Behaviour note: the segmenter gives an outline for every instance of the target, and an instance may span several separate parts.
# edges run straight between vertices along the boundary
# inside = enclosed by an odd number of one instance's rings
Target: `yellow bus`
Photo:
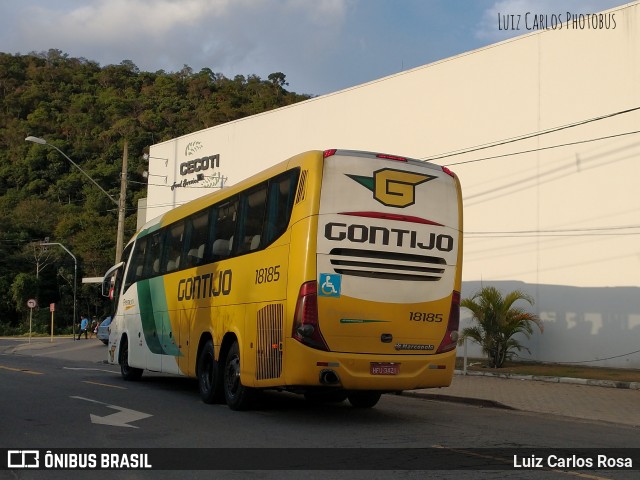
[[[102,290],[114,299],[114,313],[109,332],[108,361],[120,365],[125,380],[137,380],[145,370],[197,377],[201,397],[206,403],[225,402],[233,410],[249,409],[259,389],[276,389],[298,392],[313,400],[348,400],[356,408],[374,407],[382,393],[449,385],[453,377],[458,334],[462,252],[462,209],[460,185],[456,175],[444,167],[399,156],[347,150],[328,150],[302,153],[242,182],[184,204],[147,223],[126,246],[121,262],[105,273]]]

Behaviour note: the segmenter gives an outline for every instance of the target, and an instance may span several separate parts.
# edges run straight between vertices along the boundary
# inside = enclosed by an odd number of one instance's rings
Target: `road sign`
[[[32,325],[32,318],[33,310],[37,305],[37,301],[34,299],[30,299],[27,301],[27,305],[30,309],[29,320],[29,343],[31,343]]]
[[[54,312],[55,310],[55,303],[50,303],[50,312]]]

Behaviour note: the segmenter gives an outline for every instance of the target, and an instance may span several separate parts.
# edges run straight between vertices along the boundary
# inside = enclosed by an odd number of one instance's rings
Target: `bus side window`
[[[242,213],[237,236],[239,240],[236,253],[240,254],[256,250],[260,247],[264,221],[267,195],[267,182],[254,189],[243,194],[241,203],[242,207]]]
[[[296,169],[272,180],[269,186],[269,195],[267,209],[267,217],[265,233],[265,246],[271,243],[277,238],[285,232],[288,226],[292,210],[295,191],[299,174],[299,170]]]
[[[186,257],[183,267],[188,268],[200,265],[204,263],[204,257],[208,231],[209,211],[204,211],[192,216],[187,220],[186,251]]]
[[[236,225],[238,206],[238,199],[234,198],[224,203],[216,206],[213,211],[213,216],[211,240],[211,246],[212,260],[217,261],[229,257],[233,247],[233,239]]]
[[[135,246],[128,268],[124,289],[126,290],[134,283],[144,278],[143,272],[144,266],[145,254],[147,247],[147,243],[148,237],[142,237],[137,240]]]
[[[117,309],[121,292],[122,281],[124,273],[124,268],[121,268],[116,271],[114,276],[112,277],[113,285],[113,296],[111,299],[114,313]]]
[[[121,257],[121,261],[127,263],[129,259],[130,254],[133,246],[133,244],[130,244],[125,247]]]
[[[181,268],[182,254],[184,239],[184,235],[185,225],[183,220],[179,222],[169,226],[166,234],[164,254],[163,256],[164,260],[163,264],[161,264],[162,269],[162,273],[167,273],[175,271]]]
[[[162,251],[162,243],[163,229],[162,230],[152,233],[148,238],[148,244],[145,256],[143,274],[145,278],[153,277],[160,274],[160,262]]]

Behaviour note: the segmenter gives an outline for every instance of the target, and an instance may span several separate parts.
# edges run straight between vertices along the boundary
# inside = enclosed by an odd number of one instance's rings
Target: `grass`
[[[514,362],[516,361],[505,362],[504,367],[496,369],[487,367],[485,359],[473,358],[475,359],[467,359],[467,371],[478,371],[502,374],[525,375],[578,378],[615,381],[622,382],[640,382],[640,369],[624,369],[562,364],[529,362]],[[456,358],[456,368],[462,370],[463,368],[463,358]]]

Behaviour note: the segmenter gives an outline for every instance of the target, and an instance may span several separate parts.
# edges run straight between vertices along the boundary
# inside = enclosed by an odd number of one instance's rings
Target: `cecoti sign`
[[[196,159],[187,161],[180,164],[180,175],[184,176],[189,174],[206,171],[211,168],[215,168],[219,167],[219,163],[220,155],[218,154],[209,156],[203,157]]]

